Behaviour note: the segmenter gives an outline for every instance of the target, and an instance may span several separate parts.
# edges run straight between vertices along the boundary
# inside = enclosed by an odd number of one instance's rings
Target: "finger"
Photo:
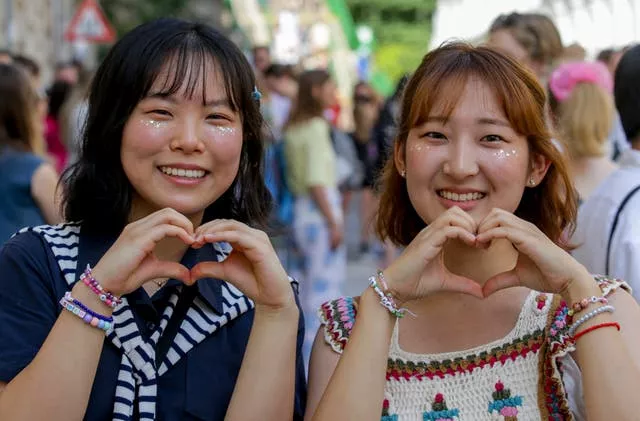
[[[143,269],[137,276],[142,280],[147,281],[151,279],[164,278],[169,278],[179,280],[188,285],[192,285],[191,272],[186,267],[179,263],[159,260]]]
[[[449,226],[436,232],[431,243],[435,247],[442,248],[448,240],[457,239],[462,241],[467,244],[471,246],[475,245],[476,240],[476,236],[470,232],[466,229],[458,226]]]
[[[205,262],[201,262],[192,267],[190,272],[193,282],[203,278],[210,278],[228,280],[224,269],[224,265],[220,262],[207,261]]]
[[[484,298],[483,292],[483,288],[478,283],[471,280],[467,278],[452,274],[448,276],[452,279],[447,279],[446,282],[445,288],[451,291],[459,292],[471,295],[481,299]]]
[[[226,231],[208,233],[204,234],[202,240],[207,243],[226,242],[232,245],[234,249],[240,249],[246,252],[250,250],[259,249],[267,245],[259,238],[250,233],[232,230]]]
[[[223,231],[239,231],[248,233],[257,232],[259,231],[251,228],[245,224],[235,220],[222,219],[220,220],[216,220],[206,224],[198,228],[195,233],[197,239],[202,238],[205,234]]]
[[[475,234],[477,230],[478,226],[477,222],[466,212],[460,208],[455,205],[451,210],[451,211],[456,219],[456,221],[461,223],[460,227],[461,226],[468,228],[470,232]]]
[[[476,233],[477,226],[475,222],[471,216],[458,207],[452,207],[432,224],[434,229],[440,229],[447,226],[458,226],[464,228],[472,233]]]
[[[143,232],[159,225],[168,224],[180,227],[190,234],[194,234],[194,230],[192,222],[182,214],[170,208],[166,208],[152,214],[147,217],[140,220],[134,227],[136,232]]]
[[[193,236],[183,228],[173,225],[165,224],[153,227],[144,234],[141,240],[144,242],[146,247],[155,247],[156,244],[163,239],[169,237],[173,237],[180,238],[185,244],[190,245],[194,242]]]
[[[511,227],[499,226],[501,227],[494,228],[480,234],[476,238],[476,243],[479,244],[487,243],[490,244],[493,240],[498,239],[508,239],[519,251],[521,247],[527,240],[526,235],[523,231]]]
[[[492,294],[500,290],[520,286],[522,285],[517,275],[515,270],[511,270],[506,272],[501,273],[494,276],[487,281],[482,289],[484,297],[487,297]]]

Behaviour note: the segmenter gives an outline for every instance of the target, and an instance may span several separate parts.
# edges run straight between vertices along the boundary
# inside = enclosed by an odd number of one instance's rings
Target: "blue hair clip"
[[[258,90],[256,86],[254,86],[254,91],[252,92],[252,96],[254,100],[259,101],[261,100],[262,96],[261,92]]]

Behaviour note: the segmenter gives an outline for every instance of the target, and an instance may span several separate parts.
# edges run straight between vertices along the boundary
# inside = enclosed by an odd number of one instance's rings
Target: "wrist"
[[[72,296],[79,301],[88,308],[96,313],[107,317],[112,316],[113,309],[100,300],[98,296],[94,293],[85,285],[80,281],[74,285],[71,291]]]
[[[300,310],[293,299],[285,304],[277,306],[258,304],[255,305],[255,315],[256,319],[260,319],[280,322],[292,320],[298,321]]]
[[[566,302],[570,305],[579,301],[587,297],[602,295],[602,291],[591,274],[590,274],[585,269],[583,272],[578,274],[567,283],[567,286],[560,294]]]

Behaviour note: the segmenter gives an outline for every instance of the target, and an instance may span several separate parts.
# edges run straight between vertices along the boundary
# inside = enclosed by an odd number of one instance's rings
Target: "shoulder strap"
[[[612,240],[616,229],[618,224],[620,215],[623,209],[628,202],[635,193],[640,190],[640,184],[630,191],[627,195],[622,201],[618,208],[613,221],[612,228],[609,235],[607,246],[605,268],[605,274],[610,275],[610,256]]]
[[[160,367],[161,364],[170,348],[184,318],[189,308],[193,302],[197,293],[197,288],[195,284],[190,286],[185,286],[180,294],[178,301],[165,329],[158,341],[155,358],[156,362],[156,367]]]

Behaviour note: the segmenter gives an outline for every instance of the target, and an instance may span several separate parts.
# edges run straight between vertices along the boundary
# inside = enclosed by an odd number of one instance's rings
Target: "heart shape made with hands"
[[[482,281],[459,274],[453,270],[449,269],[445,263],[445,254],[443,249],[440,256],[443,284],[443,288],[452,289],[464,289],[460,292],[465,292],[480,298],[486,298],[500,290],[518,286],[522,286],[519,274],[521,266],[532,263],[528,257],[521,253],[509,239],[505,238],[502,238],[483,243],[477,241],[473,244],[463,243],[468,247],[488,252],[495,242],[499,241],[504,244],[508,243],[518,254],[518,259],[516,265],[511,269],[495,274],[488,279]],[[448,281],[464,285],[462,288],[447,288]],[[477,238],[477,233],[470,233],[475,237]],[[447,242],[456,240],[449,239]],[[522,262],[526,259],[526,263]]]

